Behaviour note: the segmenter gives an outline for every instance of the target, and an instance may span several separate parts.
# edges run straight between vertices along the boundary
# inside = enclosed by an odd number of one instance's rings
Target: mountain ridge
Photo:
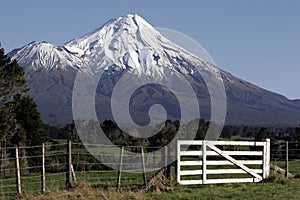
[[[88,73],[96,73],[100,71],[108,77],[117,77],[125,71],[129,71],[139,76],[146,75],[161,79],[168,77],[175,73],[179,73],[189,77],[199,77],[195,65],[200,66],[203,71],[215,74],[219,71],[225,86],[228,101],[227,124],[249,124],[253,123],[268,124],[296,124],[300,122],[300,100],[290,100],[283,96],[261,88],[237,77],[199,58],[171,42],[165,38],[147,22],[138,15],[130,14],[110,20],[97,29],[83,36],[57,46],[44,42],[32,42],[7,54],[13,59],[18,60],[19,64],[25,68],[26,78],[31,88],[31,93],[37,103],[43,119],[48,123],[55,124],[57,120],[66,121],[72,120],[70,102],[71,102],[74,79],[78,70]],[[209,101],[207,91],[197,88],[199,96]],[[191,82],[196,87],[202,87],[203,83]],[[48,109],[49,104],[54,105],[57,109]],[[210,103],[205,104],[205,109],[209,109]],[[285,119],[278,119],[277,115]],[[114,89],[109,87],[108,91]],[[66,119],[59,119],[59,116]],[[245,116],[246,112],[250,116]]]

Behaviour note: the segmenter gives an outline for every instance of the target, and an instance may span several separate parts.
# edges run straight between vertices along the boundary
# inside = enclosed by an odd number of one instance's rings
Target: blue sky
[[[50,1],[32,0],[20,1],[22,0],[1,1],[0,13],[1,17],[0,36],[1,43],[7,52],[33,41],[46,41],[58,45],[80,36],[97,28],[110,19],[130,13],[137,13],[154,26],[169,28],[184,33],[199,42],[209,53],[219,67],[237,76],[264,88],[284,95],[292,99],[300,98],[300,67],[299,63],[300,53],[300,1],[296,0],[283,1],[269,0],[253,0],[249,1],[243,0],[213,0],[209,1],[195,0],[150,0],[111,0],[103,1],[97,0],[71,1],[65,0],[61,1],[55,0]]]

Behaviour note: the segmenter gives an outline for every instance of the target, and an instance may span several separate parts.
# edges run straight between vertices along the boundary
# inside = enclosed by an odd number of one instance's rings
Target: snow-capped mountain
[[[104,78],[99,83],[96,99],[101,107],[103,102],[109,109],[110,105],[109,99],[115,85],[125,72],[129,72],[139,77],[151,77],[157,80],[171,79],[174,74],[180,74],[190,81],[197,94],[201,107],[202,116],[209,118],[211,104],[208,90],[205,83],[201,77],[222,79],[226,88],[228,109],[226,122],[233,124],[278,124],[282,125],[297,124],[300,120],[300,102],[292,101],[280,95],[265,90],[235,77],[229,73],[221,70],[215,66],[199,58],[167,39],[140,16],[130,14],[109,21],[98,29],[81,37],[72,40],[62,45],[57,46],[44,42],[33,42],[13,51],[8,54],[13,59],[18,60],[19,64],[25,68],[27,81],[31,89],[31,93],[38,105],[39,110],[45,122],[53,124],[63,124],[72,120],[71,102],[74,79],[78,70],[85,73],[97,74],[101,72]],[[138,98],[141,105],[151,105],[151,94],[159,89],[152,87],[152,91],[142,90],[143,97]],[[105,113],[110,116],[110,112],[102,109],[101,114]],[[202,70],[201,76],[195,66]]]
[[[22,65],[30,68],[33,70],[43,69],[50,70],[53,68],[61,68],[63,69],[68,66],[71,66],[75,68],[79,68],[82,64],[81,60],[75,55],[70,52],[63,46],[55,46],[49,43],[45,42],[32,42],[19,49],[13,50],[9,55],[14,59],[18,60]]]
[[[100,28],[82,37],[73,40],[63,45],[55,46],[46,42],[32,42],[19,49],[14,50],[9,54],[12,58],[17,60],[23,66],[32,70],[44,69],[48,71],[59,68],[63,69],[70,67],[77,69],[81,69],[85,66],[97,63],[97,67],[92,70],[101,70],[103,63],[113,63],[114,65],[105,67],[105,71],[113,71],[121,69],[128,69],[132,72],[138,75],[147,75],[159,78],[165,77],[166,71],[179,70],[183,73],[193,74],[196,70],[191,67],[189,68],[183,63],[178,63],[178,58],[185,57],[192,65],[195,62],[203,62],[202,66],[212,71],[215,67],[204,62],[195,56],[170,41],[163,36],[153,27],[138,15],[129,14],[123,17],[120,17],[110,21]],[[174,66],[178,67],[175,70]]]

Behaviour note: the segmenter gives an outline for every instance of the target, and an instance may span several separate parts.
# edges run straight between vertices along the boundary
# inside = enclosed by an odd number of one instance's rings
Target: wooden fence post
[[[180,183],[181,179],[180,174],[180,150],[181,150],[180,148],[181,144],[180,146],[180,142],[178,139],[177,142],[176,156],[177,160],[176,158],[175,169],[175,174],[177,182],[178,183]]]
[[[163,162],[164,176],[167,176],[167,161],[168,163],[167,156],[167,152],[168,150],[166,145],[164,148],[163,146]]]
[[[270,161],[271,157],[270,159],[271,155],[271,141],[268,137],[268,139],[266,139],[267,145],[266,143],[267,147],[267,151],[266,155],[267,153],[266,164],[266,177],[267,179],[270,175],[270,167],[271,159]]]
[[[76,174],[75,173],[74,168],[72,163],[71,165],[71,170],[72,176],[72,180],[74,184],[77,184]]]
[[[207,177],[206,173],[207,167],[206,165],[207,161],[206,163],[207,157],[207,147],[206,142],[207,141],[203,140],[202,151],[202,184],[206,184]]]
[[[120,151],[119,166],[118,176],[117,183],[117,192],[121,191],[120,190],[121,180],[121,176],[123,165],[123,157],[124,147],[122,146]]]
[[[66,188],[68,189],[72,187],[72,183],[71,185],[72,179],[72,153],[71,146],[72,144],[70,140],[68,140],[67,147],[67,156],[66,154],[67,158],[66,169],[67,170],[66,175]]]
[[[20,195],[21,195],[22,191],[21,193],[21,183],[20,170],[19,157],[18,148],[16,145],[15,150],[15,166],[16,178],[17,194]]]
[[[289,156],[288,152],[289,148],[288,144],[288,140],[287,139],[285,145],[286,143],[285,147],[286,145],[286,159],[285,160],[286,164],[285,162],[286,166],[286,170],[285,173],[286,171],[285,176],[288,178],[289,171],[288,173],[289,169]]]
[[[146,172],[145,162],[144,155],[144,151],[142,145],[140,148],[141,152],[142,166],[143,174],[144,186],[147,187],[147,183]]]
[[[157,160],[155,154],[153,154],[152,159],[152,164],[154,167],[157,163]]]
[[[160,150],[160,168],[163,169],[164,169],[165,159],[164,157],[165,153],[164,155],[164,150],[162,147]]]
[[[165,170],[166,168],[165,176],[168,177],[166,178],[170,180],[171,178],[171,164],[168,165],[168,160],[170,155],[170,151],[169,151],[167,146],[163,147],[165,148]]]
[[[263,146],[263,179],[265,179],[269,177],[270,171],[270,139],[266,139]]]
[[[43,142],[42,144],[42,153],[41,168],[41,192],[44,193],[45,191],[45,147]]]

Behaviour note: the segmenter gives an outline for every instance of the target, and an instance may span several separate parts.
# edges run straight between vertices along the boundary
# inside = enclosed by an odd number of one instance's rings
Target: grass
[[[213,185],[198,187],[184,187],[180,190],[175,192],[156,194],[147,194],[152,199],[215,199],[213,200],[220,199],[274,199],[300,199],[300,181],[289,181],[285,184],[274,182],[262,183],[254,184],[256,183],[246,184],[239,184],[217,185]]]
[[[89,185],[82,183],[77,188],[70,190],[59,190],[56,188],[52,188],[42,195],[25,195],[23,199],[49,200],[78,199],[110,199],[114,200],[121,199],[142,199],[146,200],[151,199],[158,200],[189,199],[210,199],[214,200],[223,199],[254,199],[259,200],[274,199],[278,199],[282,200],[287,199],[300,199],[300,180],[286,180],[285,178],[277,176],[272,176],[267,182],[261,183],[236,184],[216,185],[192,186],[182,186],[176,185],[169,188],[168,191],[163,192],[157,191],[142,193],[137,190],[127,189],[123,189],[122,192],[116,192],[114,187],[109,187],[105,189],[101,187],[90,187]]]
[[[272,175],[268,180],[263,183],[235,184],[208,185],[188,186],[179,186],[174,183],[165,191],[160,193],[160,189],[155,189],[151,192],[141,194],[137,191],[143,186],[143,178],[141,173],[122,173],[121,185],[122,193],[115,193],[116,182],[117,178],[117,171],[77,171],[76,175],[79,185],[72,191],[65,190],[65,173],[46,173],[46,194],[40,195],[40,173],[33,173],[21,176],[22,190],[25,199],[77,199],[78,195],[82,199],[119,199],[125,197],[131,199],[233,199],[261,199],[300,199],[300,179],[290,180],[286,180],[284,177]],[[0,179],[0,199],[11,199],[15,197],[15,176],[7,176]],[[299,172],[300,160],[294,160],[289,162],[289,170]],[[280,162],[273,163],[284,168],[285,162]],[[2,192],[13,191],[12,194],[3,195]],[[154,172],[146,174],[148,178],[152,176]],[[102,197],[96,196],[100,193]],[[234,166],[227,166],[231,168]],[[173,174],[174,177],[174,169]]]
[[[104,172],[106,171],[86,171],[84,172],[77,172],[76,176],[79,183],[76,188],[69,190],[65,190],[65,173],[54,174],[46,173],[46,194],[40,194],[40,180],[39,173],[22,176],[22,183],[23,199],[56,199],[54,200],[72,199],[155,199],[159,200],[164,199],[247,199],[296,199],[300,199],[300,179],[288,180],[281,176],[277,175],[273,175],[267,180],[262,183],[232,184],[207,185],[185,186],[178,185],[175,183],[169,184],[163,192],[158,186],[153,188],[151,192],[141,193],[139,191],[143,184],[143,178],[141,174],[123,173],[121,183],[121,193],[116,193],[116,187],[117,171]],[[15,192],[15,180],[14,176],[8,176],[1,179],[1,187],[11,185],[11,190]],[[295,170],[299,168],[299,160],[290,161],[290,169]],[[0,194],[0,199],[11,199],[15,198],[15,194],[5,195]],[[154,172],[146,174],[148,178],[152,176]],[[276,164],[284,165],[284,162]]]
[[[292,160],[290,161],[289,162],[289,172],[292,173],[292,174],[300,177],[300,160]],[[284,169],[286,168],[286,162],[284,161],[277,161],[275,162],[271,162],[275,165],[276,165],[281,168]]]
[[[53,199],[57,200],[64,199],[154,199],[160,200],[165,199],[257,199],[255,200],[264,199],[300,199],[300,179],[288,180],[278,175],[273,175],[267,180],[262,183],[232,184],[207,185],[187,186],[180,186],[173,182],[162,189],[159,185],[155,185],[150,192],[143,193],[139,192],[143,184],[143,178],[141,173],[122,173],[121,186],[121,192],[116,193],[117,171],[101,171],[83,170],[79,166],[77,169],[77,160],[86,162],[90,162],[89,156],[85,156],[88,150],[81,148],[73,148],[74,157],[73,155],[74,168],[76,171],[76,176],[78,183],[74,189],[68,190],[65,189],[65,173],[54,173],[46,172],[46,193],[40,195],[41,186],[40,173],[31,173],[27,175],[22,174],[21,179],[23,196],[22,199]],[[0,177],[0,199],[14,199],[16,196],[15,176]],[[289,162],[289,171],[295,175],[300,173],[300,160],[293,160]],[[65,153],[67,149],[63,148],[54,150],[47,149],[46,154],[49,153],[57,155]],[[104,153],[113,151],[109,147],[105,148],[100,148],[96,147],[92,149],[98,153]],[[272,162],[285,170],[285,161]],[[208,169],[218,169],[220,166],[208,166]],[[221,168],[226,168],[233,169],[237,167],[233,166],[224,166]],[[54,164],[55,160],[45,160],[49,163]],[[148,178],[152,176],[155,172],[147,173]],[[216,175],[209,175],[209,178],[217,178]],[[223,179],[230,175],[222,175]],[[11,194],[5,194],[3,193],[13,191]],[[65,143],[62,139],[59,143]],[[119,150],[113,153],[119,154]],[[194,169],[195,167],[187,168],[188,169]],[[79,160],[77,154],[81,156]],[[239,177],[246,175],[236,175]],[[254,169],[258,166],[252,166]],[[188,160],[191,158],[185,158]],[[62,159],[60,162],[64,162]]]
[[[117,179],[118,174],[117,171],[85,171],[81,172],[76,172],[76,178],[80,188],[83,183],[86,189],[89,188],[100,188],[103,190],[116,187]],[[30,196],[35,196],[40,194],[41,188],[41,177],[39,173],[30,173],[30,175],[21,175],[21,183],[22,193],[25,195],[26,199],[31,199]],[[66,173],[46,173],[46,192],[54,190],[61,191],[57,193],[63,193],[66,185]],[[16,195],[16,181],[15,176],[8,176],[0,178],[0,199],[13,199]],[[141,173],[127,173],[123,172],[121,182],[121,189],[128,190],[126,189],[135,190],[143,186],[143,177]],[[152,177],[155,172],[148,172],[146,177]]]
[[[184,186],[179,185],[173,182],[162,191],[159,186],[154,186],[150,192],[143,193],[139,192],[143,184],[143,179],[141,174],[123,173],[120,193],[116,193],[116,183],[117,171],[106,172],[87,171],[81,173],[77,172],[76,175],[78,181],[78,185],[74,189],[68,190],[65,189],[65,174],[52,174],[48,173],[46,177],[47,182],[46,193],[40,195],[40,179],[39,174],[31,174],[27,176],[22,176],[22,187],[23,195],[22,199],[47,199],[51,200],[78,199],[146,199],[144,200],[153,199],[161,200],[176,199],[254,199],[258,200],[263,199],[278,199],[282,200],[287,199],[300,199],[300,179],[288,180],[284,177],[272,174],[269,179],[261,183],[231,184],[206,185]],[[10,184],[15,184],[14,176],[3,179],[3,185]],[[298,167],[299,161],[291,161],[290,165],[291,169]],[[11,199],[15,198],[15,194],[2,196],[2,199]],[[153,172],[146,175],[149,177],[154,174]],[[11,189],[15,190],[15,185]]]

